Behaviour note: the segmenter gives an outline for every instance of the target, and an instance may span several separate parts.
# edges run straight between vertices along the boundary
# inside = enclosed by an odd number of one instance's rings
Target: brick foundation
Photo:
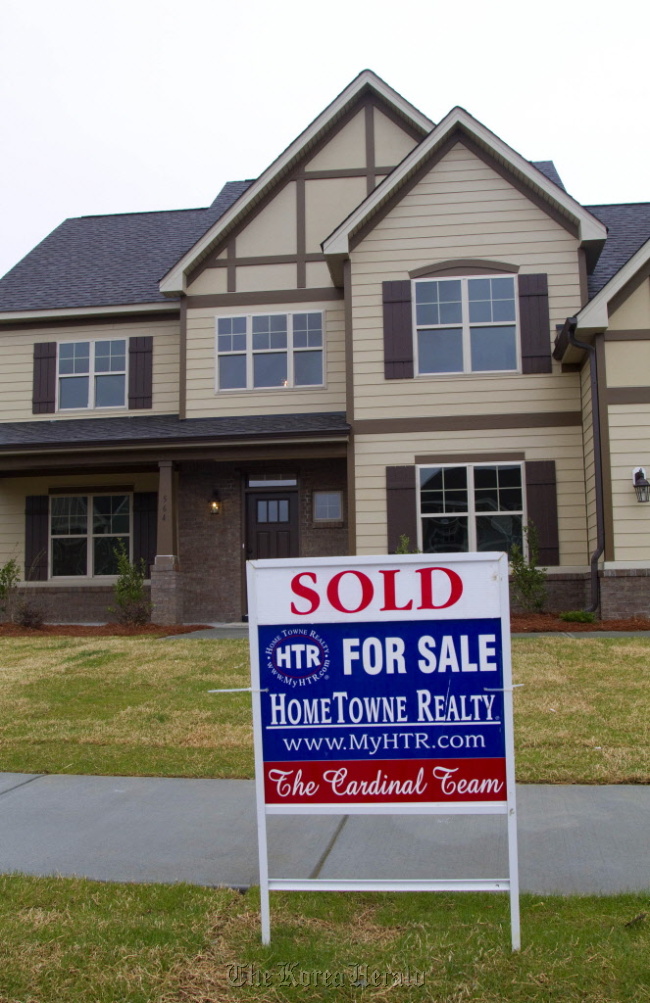
[[[583,609],[591,603],[590,582],[590,574],[586,572],[574,573],[552,572],[547,575],[547,600],[544,607],[544,611],[562,611]],[[510,594],[511,608],[513,612],[523,612],[522,608],[513,597],[511,586]]]
[[[108,610],[114,603],[114,595],[112,586],[84,585],[70,586],[29,586],[19,590],[20,596],[44,609],[46,622],[57,623],[102,623],[115,621],[117,617]],[[150,588],[146,587],[147,599]]]
[[[162,625],[183,623],[183,609],[182,576],[178,569],[178,559],[174,556],[163,556],[156,556],[156,563],[151,569],[151,599],[152,605],[151,622]]]
[[[628,569],[605,570],[601,572],[600,582],[601,604],[601,618],[606,619],[623,619],[635,616],[650,617],[650,568]]]

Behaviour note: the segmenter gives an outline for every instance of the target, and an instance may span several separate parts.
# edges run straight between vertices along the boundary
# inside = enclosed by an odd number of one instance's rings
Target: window
[[[127,341],[119,340],[90,341],[58,344],[58,410],[124,407],[126,402]]]
[[[478,464],[465,466],[429,466],[419,468],[419,489],[421,536],[421,549],[426,553],[480,551],[509,551],[514,543],[523,548],[523,511],[522,464]]]
[[[323,384],[323,322],[321,313],[298,313],[253,316],[217,317],[217,390],[256,389],[290,387],[319,386]]]
[[[414,298],[417,371],[419,375],[440,374],[517,371],[518,367],[517,310],[515,279],[511,276],[487,276],[441,279],[424,279],[414,281]]]
[[[313,520],[318,522],[323,521],[342,521],[342,495],[341,491],[314,491],[313,496]]]
[[[115,550],[122,544],[129,555],[131,550],[131,500],[128,494],[104,495],[54,496],[50,499],[51,577],[101,576],[117,574],[117,561]]]

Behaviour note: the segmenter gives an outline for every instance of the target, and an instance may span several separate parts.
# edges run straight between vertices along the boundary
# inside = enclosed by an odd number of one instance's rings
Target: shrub
[[[411,549],[409,536],[405,534],[401,534],[400,536],[398,545],[395,551],[395,554],[416,554],[421,552],[416,548]]]
[[[515,598],[525,612],[541,612],[545,604],[547,592],[546,569],[538,567],[539,553],[538,541],[536,529],[533,523],[529,523],[524,528],[524,532],[527,542],[528,555],[524,556],[523,549],[514,543],[509,556],[512,588]]]
[[[592,623],[596,622],[596,618],[595,613],[582,610],[574,610],[560,613],[559,618],[565,622],[584,623]]]
[[[16,625],[26,628],[38,629],[42,628],[46,620],[47,612],[46,607],[39,601],[28,597],[22,596],[17,600],[14,608],[12,620]]]
[[[18,582],[20,581],[20,574],[17,561],[13,558],[0,568],[0,611],[7,614],[10,619],[16,599]]]
[[[109,607],[109,612],[115,615],[119,623],[127,625],[142,625],[150,621],[152,605],[146,597],[144,583],[146,576],[146,563],[141,559],[135,563],[130,561],[123,544],[114,549],[118,565],[118,578],[113,588],[115,602],[115,606]]]

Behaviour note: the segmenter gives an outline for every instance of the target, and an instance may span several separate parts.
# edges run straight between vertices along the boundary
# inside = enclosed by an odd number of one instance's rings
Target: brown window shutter
[[[382,286],[384,337],[384,371],[386,379],[413,378],[414,373],[413,358],[413,339],[411,297],[411,282],[406,280],[384,282]]]
[[[138,492],[133,495],[133,557],[134,563],[144,559],[148,578],[150,566],[154,564],[156,554],[157,534],[157,492]]]
[[[395,466],[386,468],[387,514],[387,553],[396,553],[402,535],[408,536],[411,550],[416,550],[418,538],[416,488],[416,470],[414,466]]]
[[[548,282],[546,274],[520,274],[518,278],[521,345],[522,359],[522,372],[526,374],[547,373],[552,372],[550,319],[548,297]]]
[[[49,500],[49,496],[27,496],[25,510],[25,580],[34,581],[44,581],[48,579]]]
[[[148,409],[152,407],[152,371],[153,339],[150,335],[145,337],[135,337],[129,339],[129,392],[128,405],[130,409]]]
[[[540,565],[559,566],[559,536],[555,461],[528,461],[525,465],[527,507],[528,521],[534,524],[538,535]]]
[[[34,344],[33,373],[33,391],[32,414],[55,413],[56,387],[56,369],[57,347],[56,341],[51,343]]]

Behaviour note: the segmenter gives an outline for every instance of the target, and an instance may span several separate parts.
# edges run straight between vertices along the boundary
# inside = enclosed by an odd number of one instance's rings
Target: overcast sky
[[[0,0],[0,101],[2,132],[0,163],[0,276],[65,218],[82,215],[198,207],[211,202],[225,181],[257,176],[363,68],[371,69],[436,122],[456,104],[464,107],[529,160],[553,159],[569,192],[584,204],[650,201],[647,111],[649,9],[641,2],[486,0],[328,0],[323,4],[283,0],[107,0]]]

